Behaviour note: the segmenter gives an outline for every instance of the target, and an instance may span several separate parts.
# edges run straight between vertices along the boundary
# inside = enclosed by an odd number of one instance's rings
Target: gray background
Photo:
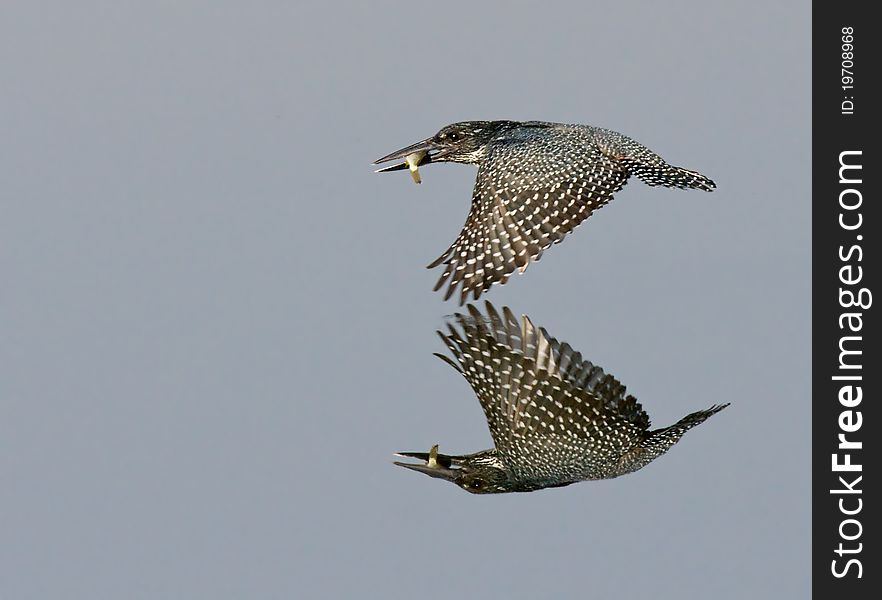
[[[615,2],[586,3],[58,3],[4,2],[0,11],[0,276],[0,598],[450,598],[455,597],[806,598],[809,590],[810,15],[805,2]],[[529,494],[478,497],[390,464],[396,450],[475,451],[491,444],[480,409],[465,381],[430,353],[442,349],[433,331],[455,307],[429,291],[439,273],[422,268],[450,244],[467,214],[474,169],[457,165],[426,166],[418,188],[404,172],[374,176],[370,161],[460,119],[538,119],[603,125],[633,136],[674,163],[707,173],[720,185],[714,194],[650,188],[636,180],[531,270],[486,296],[532,318],[622,379],[660,427],[716,402],[733,406],[688,434],[668,455],[633,476]]]

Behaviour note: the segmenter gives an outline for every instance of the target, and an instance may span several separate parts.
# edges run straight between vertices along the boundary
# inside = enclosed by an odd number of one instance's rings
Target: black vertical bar
[[[813,3],[812,49],[813,133],[813,346],[812,350],[813,424],[813,520],[812,565],[814,598],[858,599],[881,597],[882,564],[878,563],[878,495],[871,492],[882,485],[878,469],[869,454],[878,455],[881,439],[878,425],[882,363],[879,359],[880,327],[873,292],[882,293],[878,285],[880,269],[878,239],[882,234],[878,207],[880,170],[875,124],[882,110],[877,93],[879,68],[878,55],[882,24],[870,16],[871,3],[825,1]]]

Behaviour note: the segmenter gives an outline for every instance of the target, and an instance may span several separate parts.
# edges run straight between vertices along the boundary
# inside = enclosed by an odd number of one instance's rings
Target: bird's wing
[[[524,475],[540,477],[544,475],[567,473],[576,478],[585,477],[587,465],[598,465],[599,474],[604,465],[641,441],[649,425],[648,417],[634,397],[626,394],[622,384],[582,357],[567,344],[558,342],[524,316],[520,321],[505,307],[500,315],[488,302],[485,315],[469,304],[467,315],[457,314],[445,333],[438,332],[454,358],[437,355],[460,371],[476,393],[484,411],[496,448],[511,466]]]
[[[531,261],[537,261],[551,244],[559,242],[593,212],[611,200],[613,194],[624,186],[629,175],[626,167],[586,135],[574,136],[548,129],[548,135],[494,144],[479,168],[473,193],[471,209],[462,231],[447,251],[430,264],[429,269],[444,264],[444,270],[435,287],[436,291],[447,285],[445,299],[449,298],[460,288],[460,305],[471,295],[476,299],[494,283],[504,283],[515,270],[524,271]]]

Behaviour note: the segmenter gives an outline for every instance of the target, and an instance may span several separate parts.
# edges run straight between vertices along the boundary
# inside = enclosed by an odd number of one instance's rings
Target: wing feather
[[[594,211],[610,201],[614,193],[625,185],[629,174],[623,164],[611,157],[586,133],[569,129],[539,138],[533,137],[496,144],[479,167],[469,214],[460,234],[447,250],[430,264],[429,269],[442,265],[444,269],[435,286],[436,292],[446,285],[445,299],[449,299],[460,285],[459,304],[464,304],[470,292],[475,299],[495,283],[503,284],[515,271],[524,272],[531,262],[538,261],[547,247],[561,241]],[[568,148],[565,156],[561,151],[562,146]]]
[[[496,447],[514,467],[522,472],[541,476],[544,469],[573,469],[573,477],[602,476],[602,471],[585,473],[586,465],[603,465],[605,460],[612,460],[641,441],[649,425],[648,417],[634,397],[626,394],[625,386],[574,351],[569,344],[559,342],[525,316],[518,320],[507,306],[499,311],[488,302],[483,313],[471,303],[467,305],[465,314],[457,313],[447,325],[447,333],[438,332],[453,357],[448,363],[456,365],[475,392],[483,409]]]

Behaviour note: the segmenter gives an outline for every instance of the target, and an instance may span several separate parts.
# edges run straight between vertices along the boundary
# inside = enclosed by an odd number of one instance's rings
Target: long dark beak
[[[459,474],[459,469],[455,469],[451,468],[454,461],[452,457],[437,452],[437,445],[429,453],[409,452],[402,452],[395,455],[406,458],[413,458],[425,461],[425,464],[418,464],[406,463],[395,461],[394,464],[408,469],[423,473],[432,477],[454,482]]]
[[[436,478],[443,479],[448,481],[455,482],[458,472],[456,469],[446,469],[442,467],[431,467],[427,465],[411,464],[399,462],[395,461],[394,464],[412,470],[423,473],[431,477]]]
[[[430,163],[435,158],[440,157],[439,147],[433,142],[431,138],[424,140],[403,148],[374,161],[374,164],[379,164],[391,161],[399,160],[403,162],[398,164],[377,170],[378,173],[407,169],[409,166],[403,161],[408,155],[419,152],[424,152],[427,154],[419,161],[419,166]]]

